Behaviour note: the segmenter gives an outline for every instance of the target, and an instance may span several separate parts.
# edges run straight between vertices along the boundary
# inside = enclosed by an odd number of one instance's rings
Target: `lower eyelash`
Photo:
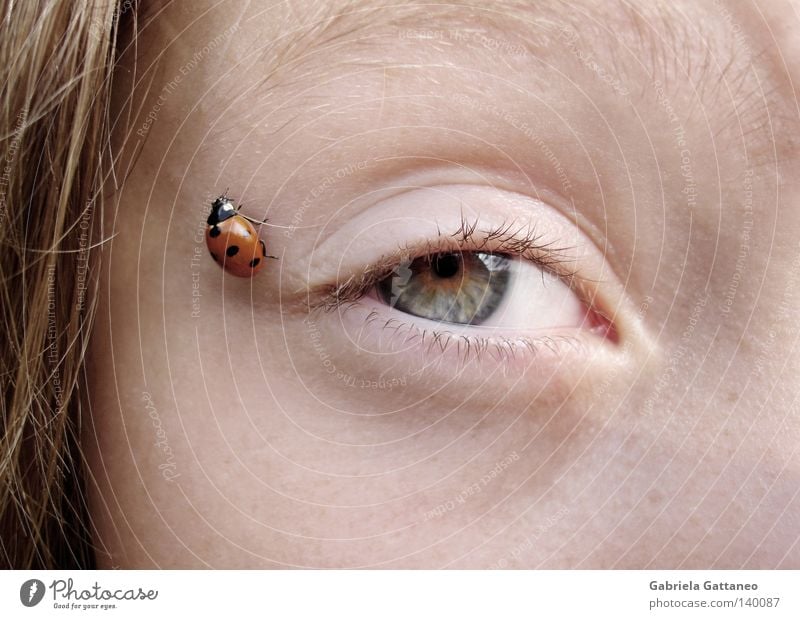
[[[472,362],[478,362],[488,355],[505,370],[511,363],[529,361],[545,352],[556,354],[566,346],[581,351],[584,345],[578,337],[566,334],[531,337],[489,337],[458,334],[451,331],[435,329],[426,329],[418,325],[395,318],[382,319],[377,310],[371,310],[364,322],[365,326],[380,321],[384,323],[380,328],[384,331],[392,331],[391,340],[386,343],[390,346],[398,344],[408,344],[420,339],[426,356],[436,352],[441,363],[445,358],[445,354],[454,347],[459,364],[465,366]],[[343,311],[358,304],[351,301]]]

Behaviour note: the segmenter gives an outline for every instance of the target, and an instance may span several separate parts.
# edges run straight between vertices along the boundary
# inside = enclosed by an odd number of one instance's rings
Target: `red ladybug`
[[[240,277],[252,277],[263,268],[267,258],[276,258],[267,255],[264,241],[258,238],[258,233],[248,218],[240,214],[227,195],[222,195],[212,203],[211,212],[207,220],[208,227],[206,233],[207,246],[213,259],[227,272]]]

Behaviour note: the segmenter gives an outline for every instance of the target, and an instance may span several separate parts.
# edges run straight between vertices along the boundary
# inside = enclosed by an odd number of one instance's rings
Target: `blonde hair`
[[[94,563],[84,488],[84,467],[78,441],[82,425],[83,363],[94,308],[93,261],[100,215],[99,192],[108,158],[109,131],[108,110],[111,74],[120,10],[112,0],[86,0],[78,3],[45,1],[15,2],[1,1],[3,20],[0,59],[3,75],[2,104],[0,108],[0,145],[3,161],[0,189],[0,307],[4,329],[0,353],[2,381],[0,452],[0,563],[11,568],[59,568],[92,567]]]

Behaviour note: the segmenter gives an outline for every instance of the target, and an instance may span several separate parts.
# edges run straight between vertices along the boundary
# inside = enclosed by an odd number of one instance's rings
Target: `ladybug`
[[[207,221],[206,242],[212,258],[227,272],[239,277],[252,277],[263,268],[267,258],[276,258],[267,254],[264,241],[258,238],[258,233],[249,219],[239,213],[232,200],[224,194],[213,201]]]

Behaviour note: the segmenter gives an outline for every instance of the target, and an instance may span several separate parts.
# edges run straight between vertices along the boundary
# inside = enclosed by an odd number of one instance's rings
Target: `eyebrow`
[[[755,133],[762,143],[758,149],[769,159],[776,126],[782,119],[771,110],[786,108],[778,83],[756,79],[754,66],[762,59],[770,66],[768,49],[747,46],[741,32],[726,22],[724,12],[708,23],[693,19],[678,6],[668,2],[643,2],[638,6],[625,0],[565,5],[558,0],[546,0],[532,4],[527,0],[496,0],[488,7],[477,0],[461,0],[455,8],[452,4],[391,3],[386,0],[344,0],[318,4],[315,12],[286,24],[284,33],[266,46],[260,60],[266,71],[258,89],[274,91],[307,79],[318,81],[349,64],[382,66],[386,63],[374,51],[392,35],[399,44],[402,31],[412,32],[445,54],[461,42],[459,35],[474,33],[509,49],[518,48],[533,59],[545,59],[556,54],[558,63],[565,61],[587,65],[586,57],[629,89],[633,98],[657,97],[657,87],[668,100],[680,101],[685,113],[712,115],[715,137],[742,138],[744,133]],[[567,33],[574,35],[578,46],[565,47]],[[731,113],[714,115],[721,101]]]
[[[624,0],[612,0],[607,3],[563,4],[557,0],[532,3],[527,0],[496,0],[488,7],[477,0],[461,0],[455,8],[452,4],[387,3],[383,0],[342,0],[319,5],[316,12],[293,24],[287,23],[284,34],[268,44],[262,59],[266,72],[265,86],[273,86],[291,70],[301,71],[305,62],[359,45],[363,46],[364,56],[359,59],[360,63],[369,63],[371,59],[365,44],[385,41],[388,29],[394,28],[397,35],[406,30],[445,48],[459,43],[459,34],[479,33],[494,34],[506,40],[488,39],[509,49],[518,46],[531,56],[543,57],[551,43],[559,43],[558,53],[562,53],[565,34],[573,32],[580,41],[584,55],[602,59],[619,77],[627,77],[631,68],[645,66],[652,80],[661,82],[670,90],[688,81],[701,87],[709,83],[716,65],[719,78],[740,65],[735,46],[730,46],[702,23],[689,23],[687,16],[671,3],[647,2],[637,7]],[[707,44],[715,41],[720,43],[717,55]],[[739,75],[731,82],[740,83],[745,77]]]
[[[568,23],[567,18],[574,10],[567,11],[556,1],[539,2],[534,5],[520,0],[495,0],[489,8],[475,0],[462,0],[455,7],[451,4],[387,3],[382,0],[342,0],[323,4],[318,11],[301,22],[285,24],[285,32],[265,47],[262,60],[267,75],[265,86],[276,86],[289,70],[301,70],[304,62],[360,45],[365,53],[358,61],[368,64],[371,60],[367,45],[386,41],[387,35],[394,34],[399,42],[404,31],[413,33],[420,40],[427,39],[445,49],[463,41],[459,35],[491,32],[506,39],[500,43],[519,46],[532,56],[542,56],[547,37],[558,37],[560,25],[577,30],[579,22]],[[582,17],[590,17],[599,23],[609,20],[610,11],[603,7],[588,5]]]

